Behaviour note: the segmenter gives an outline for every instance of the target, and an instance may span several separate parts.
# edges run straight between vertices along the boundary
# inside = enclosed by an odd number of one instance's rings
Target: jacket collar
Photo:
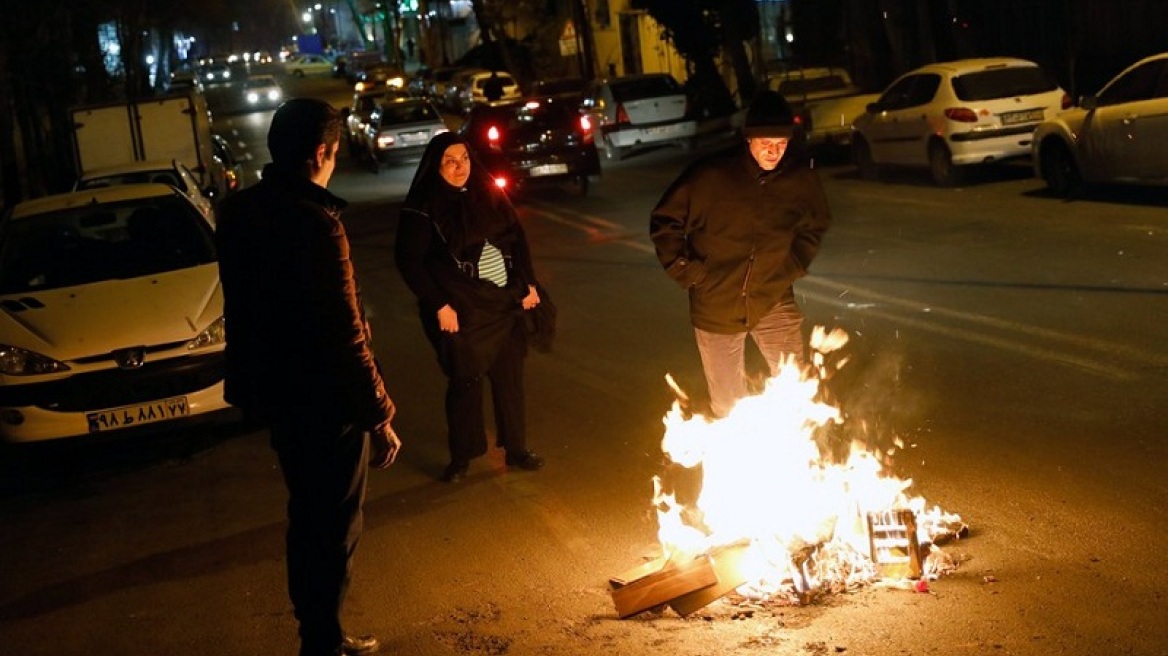
[[[332,193],[327,189],[318,185],[302,175],[277,166],[273,163],[269,163],[264,166],[262,173],[262,180],[277,186],[289,193],[320,205],[335,213],[347,208],[348,202]]]

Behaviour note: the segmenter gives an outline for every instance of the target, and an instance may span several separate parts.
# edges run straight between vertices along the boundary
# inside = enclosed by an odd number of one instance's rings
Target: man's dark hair
[[[278,166],[298,169],[312,162],[317,148],[321,143],[330,146],[339,142],[342,125],[341,113],[328,103],[316,99],[296,98],[284,102],[275,112],[267,136],[268,147],[274,164]]]

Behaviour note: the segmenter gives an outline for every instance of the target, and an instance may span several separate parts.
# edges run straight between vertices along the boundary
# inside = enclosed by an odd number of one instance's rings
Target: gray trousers
[[[764,315],[752,330],[730,334],[714,333],[695,328],[695,335],[709,391],[711,416],[724,417],[738,400],[748,395],[749,391],[745,368],[745,344],[748,337],[752,339],[768,365],[770,377],[777,373],[779,364],[785,356],[793,356],[799,360],[805,355],[802,331],[803,316],[795,300],[793,291],[789,291],[775,306]]]

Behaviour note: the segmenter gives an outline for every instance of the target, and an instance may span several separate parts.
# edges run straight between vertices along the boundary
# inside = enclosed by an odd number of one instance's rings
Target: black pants
[[[270,429],[273,446],[277,453],[289,494],[286,544],[289,593],[299,625],[301,656],[339,655],[343,636],[341,613],[349,582],[351,562],[363,527],[362,506],[364,502],[369,451],[367,433],[352,427],[297,416],[295,420],[273,422]]]
[[[467,462],[486,453],[487,447],[484,413],[484,378],[490,381],[497,435],[497,444],[510,452],[518,453],[526,448],[526,425],[524,379],[524,361],[526,353],[526,340],[521,321],[515,320],[510,334],[504,339],[492,358],[485,374],[480,376],[463,376],[451,375],[448,380],[445,403],[450,454],[452,462]]]

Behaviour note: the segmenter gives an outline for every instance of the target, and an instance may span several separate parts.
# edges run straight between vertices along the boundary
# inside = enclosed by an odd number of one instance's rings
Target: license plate
[[[425,144],[428,140],[428,133],[425,131],[417,131],[419,132],[400,133],[399,136],[404,145],[412,145]]]
[[[1044,116],[1044,110],[1042,108],[1029,110],[1004,113],[1000,115],[1001,121],[1003,125],[1013,125],[1030,122],[1042,121]]]
[[[190,416],[190,410],[186,396],[165,399],[143,404],[127,406],[86,414],[89,432],[92,433],[170,420]]]
[[[530,173],[532,177],[552,175],[565,174],[568,172],[568,165],[564,163],[558,163],[554,164],[540,165],[531,168]]]

